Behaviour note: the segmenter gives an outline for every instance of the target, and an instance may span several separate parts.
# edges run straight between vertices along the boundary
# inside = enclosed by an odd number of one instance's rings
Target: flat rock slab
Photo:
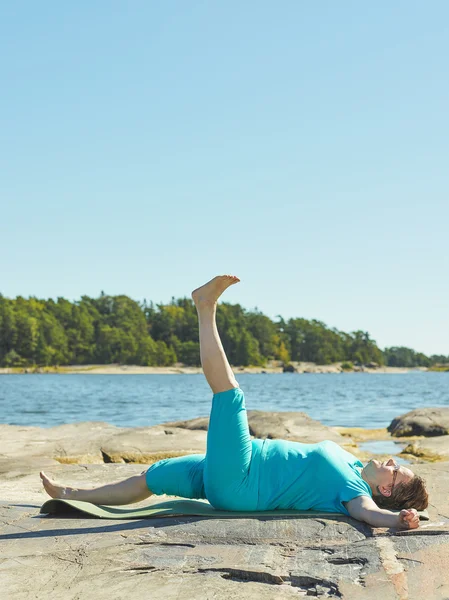
[[[0,597],[10,600],[59,598],[80,600],[124,598],[162,600],[196,599],[225,600],[241,598],[274,599],[309,596],[328,598],[401,600],[449,598],[449,461],[415,464],[412,469],[426,480],[431,500],[429,508],[430,520],[414,531],[375,529],[344,516],[306,519],[264,517],[235,519],[194,517],[180,517],[120,522],[76,517],[52,518],[39,516],[39,508],[47,498],[37,475],[42,466],[54,478],[74,485],[87,486],[117,481],[141,472],[147,465],[126,463],[134,458],[150,463],[156,456],[205,451],[207,428],[167,424],[138,429],[118,428],[102,423],[82,423],[46,429],[23,427],[0,426]],[[271,423],[258,411],[251,411],[252,432],[260,436],[317,441],[332,439],[346,445],[348,438],[316,422],[310,423],[297,414],[278,413]],[[165,501],[168,496],[157,496],[139,506]]]
[[[449,408],[440,407],[436,408],[429,407],[417,409],[395,418],[387,428],[393,436],[398,437],[418,435],[427,436],[440,436],[449,434]]]
[[[3,525],[0,531],[2,550],[0,570],[4,597],[14,599],[61,597],[69,599],[122,598],[129,594],[134,598],[179,599],[286,598],[310,595],[332,598],[439,598],[433,583],[423,571],[430,557],[439,557],[440,567],[449,557],[449,529],[439,528],[437,535],[397,536],[382,533],[344,517],[333,519],[225,519],[183,518],[118,522],[89,519],[36,517],[37,506],[8,506],[0,509]],[[449,577],[442,571],[438,580],[440,588],[449,585]],[[414,595],[414,585],[425,595]],[[411,573],[415,568],[421,571],[419,575]],[[409,595],[398,595],[405,589]]]
[[[146,428],[120,428],[104,423],[89,422],[64,425],[47,428],[0,425],[0,470],[2,461],[6,459],[27,465],[31,458],[51,459],[64,464],[77,463],[88,464],[116,462],[133,462],[149,464],[163,458],[191,453],[203,453],[206,449],[207,432],[191,431],[159,425]]]
[[[449,576],[447,569],[449,558],[449,462],[417,465],[415,470],[427,480],[432,500],[429,510],[431,520],[417,530],[407,531],[376,529],[345,516],[303,519],[287,518],[215,519],[200,517],[181,517],[144,520],[117,521],[70,517],[55,518],[39,516],[39,509],[46,497],[41,488],[37,473],[23,473],[12,478],[5,475],[0,482],[1,497],[7,501],[0,504],[0,576],[2,597],[14,600],[43,599],[51,597],[78,600],[122,598],[167,600],[192,599],[226,600],[234,598],[280,599],[309,596],[332,598],[387,600],[423,598],[448,598]],[[126,464],[68,465],[55,463],[50,471],[56,478],[79,485],[105,483],[141,472],[143,466]],[[157,496],[139,505],[162,502],[167,496]]]
[[[24,465],[28,464],[31,457],[55,461],[67,464],[75,463],[88,464],[129,462],[151,464],[160,459],[194,453],[205,453],[209,418],[204,417],[196,419],[141,428],[121,428],[101,422],[76,423],[47,428],[0,425],[0,472],[2,459],[8,459],[9,467],[11,460]],[[327,439],[344,444],[351,444],[351,439],[341,436],[335,429],[323,425],[300,412],[273,413],[261,411],[248,411],[251,436],[263,438],[279,438],[314,443]]]
[[[428,459],[438,459],[449,460],[449,436],[445,435],[436,437],[424,438],[414,440],[404,448],[403,453],[406,454],[408,453],[418,457],[424,457]]]
[[[247,410],[248,424],[251,435],[258,438],[283,439],[293,441],[300,441],[306,443],[313,443],[322,441],[326,439],[339,443],[346,442],[336,429],[324,425],[308,416],[305,412],[291,412],[283,411],[279,412],[252,410]],[[191,430],[199,430],[208,431],[209,417],[200,417],[194,419],[167,423],[164,425],[175,428],[179,428]]]

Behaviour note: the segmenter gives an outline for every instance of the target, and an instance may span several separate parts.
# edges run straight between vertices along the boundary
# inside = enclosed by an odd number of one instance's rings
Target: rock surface
[[[103,422],[76,423],[47,428],[0,425],[1,448],[5,449],[5,456],[26,464],[30,457],[52,459],[60,463],[82,463],[86,464],[128,462],[150,464],[163,458],[193,453],[205,453],[209,417],[201,417],[192,420],[172,422],[145,428],[120,428]],[[247,412],[250,432],[253,437],[266,438],[279,438],[313,443],[328,439],[342,444],[351,445],[352,439],[343,436],[335,429],[325,426],[301,412],[270,412],[253,410]]]
[[[182,517],[124,521],[113,521],[74,517],[52,518],[39,515],[39,507],[47,498],[39,483],[38,471],[42,466],[57,479],[78,485],[95,485],[115,481],[142,472],[143,464],[126,464],[131,459],[204,451],[207,421],[198,420],[160,425],[152,428],[132,429],[117,428],[103,423],[85,423],[48,429],[0,426],[0,486],[1,498],[0,565],[1,597],[10,600],[61,598],[69,600],[107,600],[123,598],[162,600],[228,600],[244,598],[264,600],[310,597],[379,600],[448,599],[449,594],[449,460],[414,465],[413,470],[426,479],[431,497],[430,520],[414,531],[375,529],[342,515],[325,518],[285,518],[213,519],[202,517]],[[271,424],[268,413],[250,411],[251,430],[263,436],[298,436],[315,441],[334,439],[342,444],[352,440],[297,413],[274,413]],[[140,504],[145,505],[167,500],[159,495]],[[437,442],[438,438],[419,442]]]
[[[86,463],[135,462],[149,464],[162,458],[197,452],[205,452],[207,432],[188,432],[180,428],[173,428],[162,425],[145,428],[121,428],[101,422],[62,425],[50,428],[27,427],[0,425],[1,452],[16,462],[27,464],[31,457],[49,459],[61,463]],[[0,469],[3,462],[0,456]]]
[[[284,439],[292,441],[300,441],[306,443],[313,443],[328,439],[340,443],[350,443],[350,440],[344,440],[341,434],[336,429],[323,425],[319,422],[309,417],[306,413],[300,412],[274,412],[254,410],[247,410],[247,414],[249,430],[251,435],[257,438]],[[189,420],[166,423],[165,426],[192,430],[200,430],[207,431],[209,422],[208,416]]]
[[[398,437],[417,435],[430,436],[449,435],[449,408],[434,408],[428,407],[414,410],[398,417],[393,420],[387,429],[393,436]]]
[[[440,459],[449,460],[449,436],[437,436],[439,437],[423,438],[413,441],[405,447],[403,454],[411,454],[417,457],[423,458],[429,461],[442,460]]]

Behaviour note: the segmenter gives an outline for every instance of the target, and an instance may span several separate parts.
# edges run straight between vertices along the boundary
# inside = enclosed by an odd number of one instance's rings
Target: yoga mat
[[[264,517],[268,516],[279,517],[287,516],[300,518],[311,517],[327,517],[331,515],[342,515],[342,513],[332,513],[320,511],[281,510],[267,511],[230,511],[216,510],[208,503],[192,500],[172,500],[140,508],[127,508],[96,505],[81,501],[57,499],[52,499],[44,503],[40,510],[40,514],[52,514],[62,515],[67,512],[68,507],[94,517],[109,519],[142,519],[181,516],[200,516],[232,518],[237,517]],[[430,520],[426,509],[425,511],[419,511],[420,520]]]

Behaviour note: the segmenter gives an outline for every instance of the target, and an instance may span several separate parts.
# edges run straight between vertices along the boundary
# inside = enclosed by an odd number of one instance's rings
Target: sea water
[[[105,375],[83,374],[28,374],[24,375],[0,375],[0,422],[15,425],[49,427],[65,423],[85,421],[100,421],[127,427],[147,426],[209,415],[211,403],[211,393],[203,375]],[[410,372],[405,374],[363,373],[317,374],[237,374],[238,381],[245,393],[247,409],[270,411],[301,411],[329,426],[379,428],[388,426],[393,418],[420,407],[449,406],[449,373]]]

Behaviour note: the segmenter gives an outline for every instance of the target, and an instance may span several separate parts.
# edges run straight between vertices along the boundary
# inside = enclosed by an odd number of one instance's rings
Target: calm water
[[[147,426],[165,422],[209,415],[211,395],[203,375],[37,375],[0,375],[0,422],[18,425],[51,426],[70,422],[87,421],[104,421],[120,426]],[[413,372],[406,374],[367,374],[363,373],[345,374],[240,374],[237,379],[245,392],[247,408],[271,411],[302,411],[326,425],[374,428],[387,426],[394,417],[416,408],[427,406],[449,406],[449,374]]]

